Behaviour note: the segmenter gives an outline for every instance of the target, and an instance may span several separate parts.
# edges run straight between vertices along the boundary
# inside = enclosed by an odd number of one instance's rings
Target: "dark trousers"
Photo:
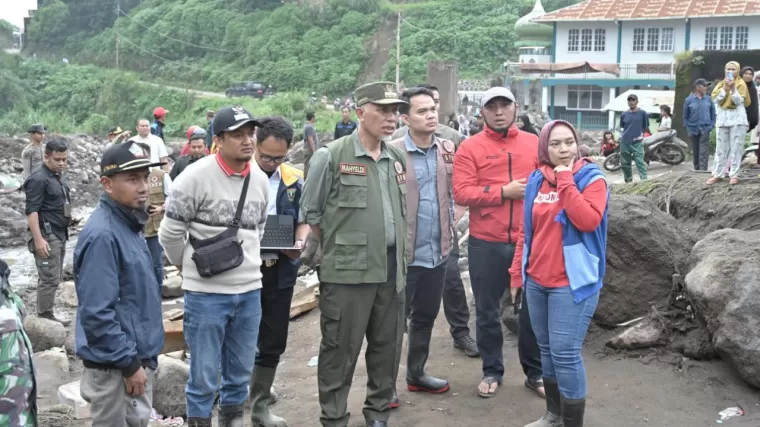
[[[693,166],[695,170],[706,171],[708,170],[708,161],[709,151],[710,135],[710,131],[704,131],[697,134],[693,134],[689,135],[691,144],[693,159]]]
[[[294,290],[293,286],[281,288],[278,282],[278,264],[268,267],[262,265],[261,269],[262,275],[262,284],[261,303],[262,313],[257,344],[258,348],[255,363],[258,366],[273,368],[278,366],[280,359],[286,348],[289,324],[290,307]]]
[[[405,293],[396,291],[396,257],[395,248],[388,251],[387,262],[388,267],[387,282],[348,284],[320,283],[319,307],[321,312],[320,323],[322,337],[318,362],[318,385],[321,410],[320,423],[326,427],[347,427],[350,416],[347,407],[347,399],[351,386],[358,357],[365,337],[367,341],[365,357],[368,378],[366,399],[364,405],[363,413],[366,420],[387,421],[390,415],[389,404],[393,395],[397,362],[396,351],[396,342],[403,334]]]
[[[483,376],[495,377],[500,383],[504,374],[503,351],[503,340],[500,310],[501,299],[505,291],[509,290],[510,276],[508,271],[514,256],[515,248],[514,244],[488,242],[474,237],[470,235],[468,243],[469,267],[471,278],[471,284],[476,307],[476,339],[482,362]]]
[[[405,308],[410,330],[422,331],[426,332],[431,331],[440,308],[447,266],[445,262],[434,268],[428,268],[412,266],[407,268],[406,301]]]
[[[146,241],[153,261],[154,271],[155,277],[160,288],[163,283],[163,249],[161,245],[157,236],[152,237],[146,237]]]
[[[469,308],[467,304],[465,289],[461,277],[461,272],[458,263],[460,256],[458,244],[456,242],[446,262],[446,274],[442,300],[445,317],[450,326],[450,334],[455,339],[470,335],[470,331],[468,326],[469,318]]]
[[[521,307],[519,313],[518,352],[520,363],[527,378],[534,381],[542,378],[542,367],[541,354],[535,333],[532,327],[525,289],[521,293]]]

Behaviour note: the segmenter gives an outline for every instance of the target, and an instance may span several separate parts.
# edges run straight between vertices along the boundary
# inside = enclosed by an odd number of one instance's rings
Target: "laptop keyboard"
[[[278,247],[291,248],[294,244],[294,238],[295,232],[293,222],[293,217],[285,215],[270,215],[267,219],[263,238],[261,242],[261,248]]]

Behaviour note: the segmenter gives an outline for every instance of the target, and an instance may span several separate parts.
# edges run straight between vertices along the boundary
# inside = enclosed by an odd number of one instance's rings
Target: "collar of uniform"
[[[354,141],[355,155],[357,157],[363,157],[361,156],[371,157],[363,145],[359,141],[358,133],[354,132],[352,135],[353,143]],[[381,151],[380,155],[377,160],[385,158],[390,158],[386,145],[386,141],[381,141]]]
[[[408,129],[404,138],[404,142],[406,150],[410,152],[423,152],[419,147],[418,148],[412,139]],[[438,147],[438,137],[434,134],[430,136],[433,140],[431,147],[434,146]]]
[[[286,187],[290,187],[298,181],[303,179],[303,171],[284,163],[280,165],[278,170],[281,178]]]
[[[249,161],[246,166],[242,172],[236,172],[225,162],[221,156],[220,152],[216,152],[215,156],[217,163],[225,174],[228,176],[239,175],[245,178],[250,172],[251,166]]]

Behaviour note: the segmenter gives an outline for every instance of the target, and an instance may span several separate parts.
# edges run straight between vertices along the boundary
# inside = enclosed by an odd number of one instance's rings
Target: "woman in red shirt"
[[[518,288],[524,284],[531,322],[540,348],[546,398],[547,412],[542,418],[526,427],[582,427],[585,409],[586,376],[581,353],[583,341],[597,304],[603,277],[606,252],[606,219],[608,191],[604,175],[592,161],[582,158],[577,142],[577,134],[568,122],[554,121],[545,126],[539,138],[539,169],[530,176],[525,195],[525,216],[518,237],[514,261],[510,269],[512,293],[516,296]]]

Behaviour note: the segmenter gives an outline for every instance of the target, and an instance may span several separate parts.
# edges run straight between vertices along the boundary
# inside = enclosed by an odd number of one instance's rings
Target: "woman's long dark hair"
[[[528,115],[524,114],[523,114],[518,117],[518,119],[522,121],[524,125],[522,129],[520,130],[527,132],[535,134],[537,136],[539,135],[538,131],[535,129]]]
[[[614,134],[612,131],[608,130],[603,133],[601,143],[602,145],[606,143],[607,141],[607,135],[611,135],[614,142]]]

